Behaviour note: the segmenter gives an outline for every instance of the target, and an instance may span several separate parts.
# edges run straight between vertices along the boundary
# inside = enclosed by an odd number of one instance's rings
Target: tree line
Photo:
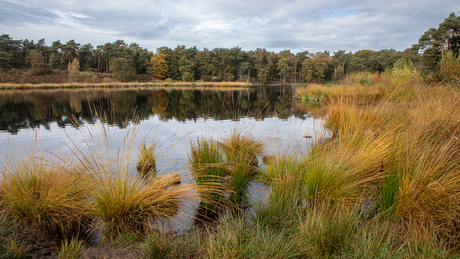
[[[128,44],[121,40],[94,47],[90,43],[83,45],[72,40],[62,44],[59,39],[47,47],[43,38],[36,43],[32,40],[14,40],[7,34],[0,35],[0,68],[4,70],[15,68],[32,68],[38,74],[43,74],[53,69],[67,70],[68,68],[111,74],[121,81],[127,81],[135,74],[149,74],[156,78],[189,81],[201,80],[206,81],[249,81],[263,84],[273,81],[297,83],[330,81],[342,79],[346,74],[360,71],[381,72],[392,67],[398,59],[404,58],[422,73],[435,73],[442,68],[442,59],[446,56],[456,62],[460,62],[458,57],[460,42],[460,17],[452,13],[436,28],[431,28],[422,35],[417,43],[403,51],[397,51],[393,49],[384,49],[379,51],[361,50],[354,53],[343,50],[335,52],[311,52],[305,51],[296,53],[286,50],[277,53],[258,48],[257,50],[244,51],[240,47],[207,49],[200,50],[195,47],[187,48],[181,45],[173,49],[165,46],[157,49],[154,53],[136,43]]]

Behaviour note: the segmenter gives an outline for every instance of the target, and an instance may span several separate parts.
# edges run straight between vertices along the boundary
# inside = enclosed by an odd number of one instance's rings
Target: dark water
[[[187,158],[190,142],[202,136],[218,139],[229,134],[235,129],[248,132],[265,143],[267,154],[280,154],[291,152],[300,155],[306,154],[313,143],[314,137],[324,134],[321,120],[313,118],[305,108],[294,102],[292,88],[288,87],[258,87],[254,88],[227,90],[203,89],[174,89],[168,88],[48,90],[0,91],[0,152],[11,152],[18,146],[28,147],[37,141],[41,142],[41,147],[52,152],[58,150],[64,152],[76,146],[81,146],[83,151],[99,145],[102,134],[108,134],[113,145],[122,150],[129,138],[135,148],[142,140],[160,142],[159,152],[160,158],[157,164],[157,174],[163,174],[175,171],[180,173],[184,182],[190,181],[187,170]],[[185,229],[191,225],[192,220],[186,217],[197,205],[189,204],[183,208],[173,229]],[[264,199],[267,190],[261,183],[252,182],[249,189],[250,200],[256,202]],[[131,170],[136,174],[135,165],[137,158],[137,149],[133,148]],[[1,153],[0,159],[5,159]],[[115,147],[114,154],[118,154]]]

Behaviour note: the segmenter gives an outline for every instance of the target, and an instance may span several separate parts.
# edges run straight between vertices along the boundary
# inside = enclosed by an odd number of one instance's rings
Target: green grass
[[[118,238],[111,240],[111,244],[114,246],[120,246],[124,247],[128,249],[132,249],[137,247],[136,242],[139,241],[139,236],[137,233],[131,232],[124,232],[126,233],[122,233]]]
[[[77,238],[73,238],[69,240],[67,239],[63,240],[62,243],[60,251],[58,257],[58,259],[77,259],[82,258],[82,254],[84,247],[84,241],[76,239]]]
[[[244,204],[246,201],[246,193],[248,185],[258,168],[258,159],[256,156],[263,153],[264,149],[263,143],[247,132],[243,132],[235,128],[231,133],[224,136],[219,142],[219,146],[225,155],[228,173],[231,178],[230,183],[230,189],[232,190],[231,197],[231,201],[235,204]]]
[[[3,247],[1,252],[3,253],[1,257],[0,258],[11,259],[23,259],[28,258],[27,255],[28,255],[26,247],[21,243],[19,243],[13,240],[9,240],[8,244],[4,247]]]
[[[203,207],[212,211],[217,209],[217,207],[225,203],[223,192],[225,191],[224,184],[224,179],[228,174],[228,173],[225,167],[223,155],[216,141],[204,139],[199,139],[195,142],[191,142],[190,145],[189,163],[191,172],[196,184],[199,185],[201,202]]]
[[[217,226],[217,231],[208,238],[206,244],[206,254],[203,258],[300,258],[305,256],[296,237],[287,235],[284,231],[277,231],[267,227],[257,224],[251,224],[239,217],[231,217],[226,219],[222,219]]]
[[[14,240],[17,234],[18,229],[17,225],[13,224],[9,218],[5,214],[1,214],[0,217],[0,258],[17,258],[19,259],[27,257],[27,250],[25,246],[20,242]]]
[[[322,205],[316,207],[310,208],[300,226],[300,235],[304,246],[307,250],[309,254],[316,258],[327,258],[332,256],[341,254],[343,251],[350,250],[351,246],[354,242],[353,238],[357,231],[359,223],[359,214],[355,211],[350,211],[345,208],[332,209]]]
[[[157,145],[155,142],[147,146],[145,142],[141,143],[140,148],[139,147],[140,152],[138,160],[136,167],[139,173],[146,175],[155,176],[156,160],[157,160],[156,153],[155,155]]]

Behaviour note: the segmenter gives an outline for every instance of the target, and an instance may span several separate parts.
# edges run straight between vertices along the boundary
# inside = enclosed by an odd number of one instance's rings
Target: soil
[[[92,246],[86,247],[83,253],[82,257],[86,259],[114,258],[128,258],[126,259],[135,258],[142,258],[141,254],[140,249],[136,248],[130,248],[130,249],[120,246],[114,246],[107,242],[103,242],[96,246]],[[141,245],[139,242],[137,245]],[[136,244],[132,244],[135,246]]]
[[[63,239],[55,235],[46,235],[35,229],[28,228],[15,231],[14,236],[15,241],[25,247],[27,254],[26,258],[35,259],[53,259],[58,258],[59,251],[61,247],[62,240]],[[97,244],[86,244],[81,258],[88,259],[113,258],[143,258],[139,247],[141,243],[140,241],[130,244],[130,246],[135,248],[128,248],[118,245],[113,245],[109,241],[105,242],[100,242]]]

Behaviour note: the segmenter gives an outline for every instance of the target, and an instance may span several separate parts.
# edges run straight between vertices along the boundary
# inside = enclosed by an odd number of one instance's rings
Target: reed
[[[107,238],[115,238],[126,232],[135,232],[142,233],[145,229],[155,225],[157,219],[169,220],[175,216],[178,211],[179,204],[187,197],[191,202],[194,198],[195,186],[184,184],[178,184],[178,176],[175,172],[171,172],[161,177],[142,177],[134,171],[133,157],[137,148],[136,136],[140,132],[136,123],[128,127],[124,135],[122,144],[118,143],[116,131],[105,123],[107,116],[100,115],[100,120],[95,128],[81,131],[81,137],[87,145],[79,146],[73,141],[72,152],[79,161],[90,181],[86,188],[92,200],[89,204],[91,213],[99,224],[94,227],[100,227]]]

